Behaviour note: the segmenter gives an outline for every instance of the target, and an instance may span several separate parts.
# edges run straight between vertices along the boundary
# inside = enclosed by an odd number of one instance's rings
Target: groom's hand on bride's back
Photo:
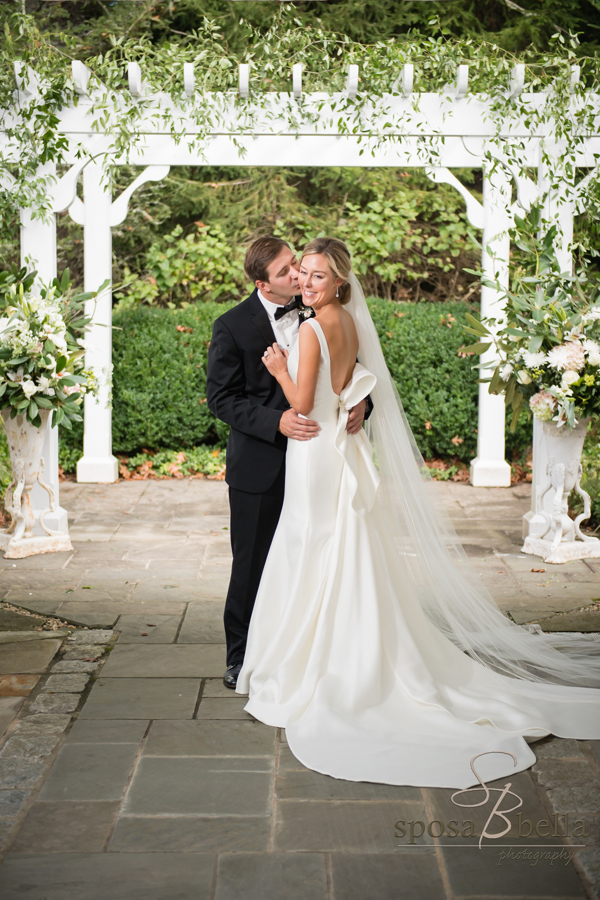
[[[366,400],[362,400],[354,407],[352,409],[349,414],[346,429],[349,434],[356,434],[361,430],[365,416],[366,410]]]
[[[318,435],[320,428],[318,422],[306,418],[298,415],[293,409],[288,409],[283,414],[280,420],[278,430],[285,436],[292,439],[302,441],[310,440]]]

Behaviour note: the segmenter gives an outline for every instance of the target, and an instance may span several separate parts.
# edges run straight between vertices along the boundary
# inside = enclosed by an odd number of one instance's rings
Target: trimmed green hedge
[[[419,448],[425,458],[453,456],[469,461],[476,453],[478,388],[477,371],[472,368],[476,363],[477,356],[459,356],[460,348],[473,342],[460,325],[465,322],[465,313],[477,311],[471,305],[459,302],[442,304],[436,303],[398,304],[376,299],[368,302],[382,345],[387,364],[393,377]],[[531,423],[524,420],[514,433],[506,432],[507,452],[516,448],[526,448],[531,442]]]
[[[226,430],[216,422],[206,403],[206,370],[208,349],[214,320],[233,304],[203,303],[176,310],[145,308],[115,313],[113,340],[113,444],[116,451],[130,452],[144,448],[164,448],[179,449],[226,438]]]
[[[228,428],[214,419],[206,404],[206,362],[213,321],[232,304],[198,303],[183,309],[142,308],[115,311],[113,343],[113,443],[115,452],[130,452],[161,447],[179,450],[205,443],[224,443]],[[467,461],[476,454],[478,374],[472,369],[477,357],[459,357],[458,350],[470,340],[460,326],[466,312],[474,310],[469,304],[392,303],[381,298],[368,301],[387,360],[397,386],[418,444],[424,456],[457,456]],[[523,423],[513,435],[507,434],[508,448],[529,446],[531,439],[531,423]],[[63,440],[71,446],[82,438],[74,431],[72,436],[63,432]]]

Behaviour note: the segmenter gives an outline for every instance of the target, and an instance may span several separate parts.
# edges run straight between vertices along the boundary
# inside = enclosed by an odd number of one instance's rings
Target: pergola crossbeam
[[[346,85],[346,93],[348,98],[352,99],[356,97],[358,92],[359,74],[359,69],[358,65],[353,64],[349,66]]]
[[[184,63],[183,69],[184,91],[185,94],[188,99],[192,98],[194,94],[196,85],[194,65],[193,63]]]
[[[250,64],[240,64],[239,69],[239,86],[238,91],[240,98],[248,99],[250,95],[250,88],[249,84],[250,76]]]
[[[127,70],[129,91],[134,98],[141,98],[143,94],[143,82],[140,64],[134,61],[129,61]]]
[[[298,63],[293,66],[292,72],[293,94],[295,99],[300,99],[302,96],[302,75],[303,67],[301,63]]]
[[[525,74],[525,68],[524,64],[516,64],[513,69],[511,75],[509,91],[509,98],[512,99],[522,94],[524,88]]]
[[[74,88],[76,93],[81,96],[87,96],[88,92],[88,85],[91,74],[90,70],[87,68],[83,62],[76,60],[72,60],[72,76],[74,84]]]
[[[456,82],[455,95],[458,100],[466,97],[468,91],[469,75],[469,69],[468,65],[459,65],[457,72],[457,78]]]

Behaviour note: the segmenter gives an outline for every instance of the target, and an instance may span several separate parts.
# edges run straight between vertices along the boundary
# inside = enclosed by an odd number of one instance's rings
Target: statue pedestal
[[[600,558],[600,539],[581,533],[580,523],[590,517],[590,497],[580,486],[581,473],[581,456],[589,419],[583,419],[573,428],[564,425],[559,428],[552,422],[543,422],[543,437],[547,458],[544,481],[535,502],[535,511],[531,516],[530,525],[535,525],[525,539],[522,552],[542,557],[545,562],[558,564],[577,559]],[[584,499],[584,511],[573,520],[568,516],[568,498],[573,489]]]

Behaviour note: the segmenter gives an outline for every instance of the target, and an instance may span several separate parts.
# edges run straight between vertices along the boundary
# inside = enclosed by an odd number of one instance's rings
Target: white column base
[[[112,455],[107,457],[95,457],[85,456],[81,458],[77,464],[77,481],[80,483],[110,483],[118,481],[118,459]]]
[[[478,487],[485,487],[489,486],[500,487],[510,487],[511,481],[511,469],[509,464],[504,460],[488,460],[476,458],[471,461],[470,470],[470,481],[473,486]]]
[[[556,548],[552,540],[545,540],[538,538],[527,537],[521,552],[542,557],[545,563],[560,564],[570,561],[591,558],[595,559],[600,558],[600,540],[591,538],[584,541],[561,541]]]
[[[73,549],[70,539],[67,535],[48,536],[48,535],[17,539],[13,538],[10,533],[2,532],[0,536],[0,550],[4,551],[4,559],[20,559],[35,555],[53,552],[72,551]]]
[[[541,512],[537,512],[538,498],[544,486],[548,459],[547,448],[543,430],[543,423],[539,420],[534,418],[532,432],[532,449],[533,453],[532,466],[531,499],[531,509],[523,516],[522,533],[524,539],[528,537],[539,538],[547,532],[547,521]],[[552,518],[553,506],[553,492],[549,492],[542,498],[542,507]]]
[[[540,538],[547,530],[547,522],[543,515],[530,510],[523,516],[522,527],[522,537],[525,539],[529,537],[535,539]]]

